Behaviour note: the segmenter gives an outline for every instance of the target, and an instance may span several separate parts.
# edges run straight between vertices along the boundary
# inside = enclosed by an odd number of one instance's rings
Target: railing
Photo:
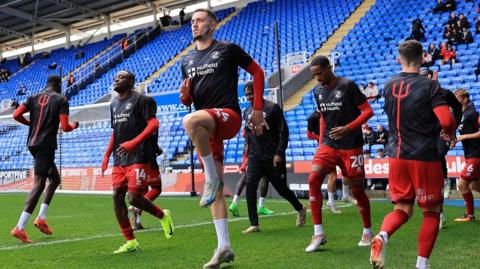
[[[122,59],[123,62],[124,53],[129,53],[137,48],[137,43],[144,40],[148,36],[148,32],[144,30],[140,32],[137,32],[126,38],[128,44],[128,48],[122,48],[122,44],[125,40],[124,39],[117,41],[115,45],[108,51],[92,61],[82,68],[74,73],[75,82],[71,85],[65,88],[64,94],[68,96],[75,95],[79,88],[90,80],[94,79],[100,70],[110,69],[110,64],[117,60]],[[68,81],[68,75],[67,78]]]
[[[281,62],[282,66],[288,66],[307,63],[311,56],[311,54],[305,51],[301,51],[303,52],[296,52],[288,54],[282,57]],[[277,62],[276,60],[272,62],[272,66],[275,67],[277,66]]]

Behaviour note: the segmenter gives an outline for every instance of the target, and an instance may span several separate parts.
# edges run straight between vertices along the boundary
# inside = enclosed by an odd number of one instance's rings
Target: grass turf
[[[171,210],[177,229],[174,237],[167,241],[160,229],[161,224],[145,212],[142,219],[148,229],[135,233],[141,246],[141,251],[122,255],[112,255],[112,251],[124,243],[113,214],[111,197],[90,195],[56,195],[49,210],[47,219],[54,232],[52,236],[46,237],[33,227],[34,213],[27,226],[27,231],[34,244],[25,245],[9,235],[9,231],[16,224],[25,198],[25,194],[8,194],[0,195],[2,213],[0,224],[0,268],[201,268],[204,263],[209,260],[216,245],[216,238],[209,210],[198,208],[198,198],[159,198],[156,203]],[[368,260],[370,248],[357,246],[362,230],[359,216],[355,206],[342,207],[342,215],[333,215],[329,210],[324,210],[324,225],[328,240],[322,251],[308,254],[303,251],[310,241],[313,228],[309,214],[306,227],[299,228],[295,227],[295,215],[291,206],[283,200],[267,199],[267,206],[276,213],[273,217],[260,218],[262,232],[244,235],[240,232],[248,226],[248,222],[245,203],[243,198],[239,206],[242,218],[229,218],[230,237],[236,257],[234,263],[224,268],[371,268]],[[480,246],[480,222],[466,223],[455,223],[452,219],[464,213],[463,207],[445,207],[448,224],[440,233],[430,261],[432,268],[476,268],[478,264],[478,250]],[[387,268],[413,268],[416,262],[417,236],[421,219],[421,212],[417,209],[413,218],[396,233],[389,242],[387,253]],[[384,215],[392,209],[391,203],[381,202],[372,202],[372,213],[373,229],[377,233]]]

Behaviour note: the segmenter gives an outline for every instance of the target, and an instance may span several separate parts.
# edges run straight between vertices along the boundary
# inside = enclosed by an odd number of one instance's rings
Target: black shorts
[[[29,147],[29,150],[32,155],[34,159],[34,174],[38,176],[47,177],[51,174],[52,170],[57,169],[54,162],[55,156],[55,148],[41,147]]]

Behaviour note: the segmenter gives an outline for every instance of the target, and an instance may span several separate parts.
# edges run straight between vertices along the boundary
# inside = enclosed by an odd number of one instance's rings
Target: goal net
[[[111,134],[109,103],[101,103],[79,107],[70,108],[70,121],[79,121],[80,127],[72,132],[64,133],[60,130],[58,136],[58,148],[56,152],[55,163],[61,174],[62,182],[59,188],[59,192],[85,193],[112,193],[111,169],[114,161],[110,158],[109,167],[104,176],[101,175],[101,164],[104,152],[108,144]],[[159,133],[159,146],[163,149],[163,153],[157,159],[162,177],[163,195],[187,195],[192,191],[192,183],[189,171],[189,153],[188,140],[181,126],[181,120],[187,111],[170,111],[166,112],[159,112],[157,116],[161,122]],[[28,191],[32,188],[33,180],[33,159],[26,145],[28,133],[28,127],[13,120],[11,115],[0,116],[0,192],[11,192]],[[179,163],[178,169],[174,169],[175,163]],[[195,177],[200,181],[202,177]]]

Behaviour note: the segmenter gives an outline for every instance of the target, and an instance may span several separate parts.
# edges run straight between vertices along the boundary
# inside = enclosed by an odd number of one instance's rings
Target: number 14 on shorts
[[[136,178],[136,184],[137,186],[141,186],[142,185],[142,181],[145,181],[147,178],[145,170],[143,169],[136,168],[135,170]]]

